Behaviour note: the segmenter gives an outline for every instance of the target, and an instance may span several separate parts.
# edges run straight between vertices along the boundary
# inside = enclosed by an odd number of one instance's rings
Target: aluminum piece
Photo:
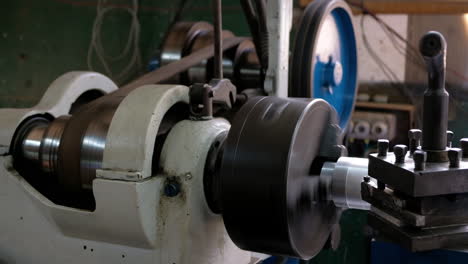
[[[330,187],[327,192],[327,197],[333,201],[336,206],[345,209],[351,209],[370,210],[370,204],[362,199],[361,192],[361,183],[367,174],[368,159],[358,158],[340,157],[336,163],[332,162],[326,162],[321,171],[321,177],[330,178]]]

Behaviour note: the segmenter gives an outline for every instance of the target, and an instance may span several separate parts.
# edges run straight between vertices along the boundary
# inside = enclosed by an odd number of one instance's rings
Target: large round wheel
[[[340,128],[344,129],[350,120],[354,105],[355,97],[357,90],[357,52],[355,35],[351,12],[347,4],[341,0],[316,0],[305,9],[296,37],[293,50],[292,71],[291,77],[290,96],[295,97],[322,98],[331,104],[337,110]]]
[[[337,123],[336,113],[330,105],[322,100],[296,99],[288,99],[273,97],[258,97],[249,100],[235,117],[226,141],[221,171],[221,194],[222,212],[226,228],[232,240],[242,249],[273,254],[290,256],[306,259],[313,257],[321,250],[328,238],[332,227],[337,222],[337,210],[331,202],[327,201],[320,190],[319,177],[321,166],[325,160],[335,160],[342,154],[337,144],[340,132]]]

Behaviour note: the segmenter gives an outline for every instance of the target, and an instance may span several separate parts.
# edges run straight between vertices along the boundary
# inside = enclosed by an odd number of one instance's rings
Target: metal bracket
[[[191,118],[197,120],[204,120],[211,119],[213,115],[213,109],[214,105],[218,106],[223,109],[231,109],[236,100],[236,94],[237,96],[236,88],[229,79],[212,79],[209,84],[196,84],[192,85],[189,93],[190,101],[190,110]]]

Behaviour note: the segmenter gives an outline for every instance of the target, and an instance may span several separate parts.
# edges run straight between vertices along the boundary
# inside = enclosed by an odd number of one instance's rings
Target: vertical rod
[[[445,89],[446,65],[446,50],[447,45],[443,36],[437,32],[429,32],[420,40],[420,51],[426,63],[428,74],[428,87],[424,95],[423,118],[423,132],[422,149],[426,151],[442,151],[446,149],[447,145],[448,112],[449,104],[449,95]]]
[[[223,61],[222,44],[222,4],[221,0],[213,0],[214,23],[214,74],[214,78],[219,79],[223,79],[222,59]]]

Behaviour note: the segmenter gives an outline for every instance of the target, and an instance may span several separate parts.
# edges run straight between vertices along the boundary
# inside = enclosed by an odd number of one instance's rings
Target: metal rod
[[[221,48],[222,46],[222,4],[221,0],[213,0],[214,23],[214,48],[215,52],[214,59],[214,78],[219,79],[223,79],[222,63],[223,57],[223,53]]]
[[[423,117],[423,134],[422,149],[426,151],[442,151],[446,149],[447,143],[448,114],[449,102],[449,95],[445,89],[446,49],[446,42],[443,36],[437,32],[429,32],[420,40],[420,51],[426,63],[428,74],[428,88],[425,92],[424,96]]]

